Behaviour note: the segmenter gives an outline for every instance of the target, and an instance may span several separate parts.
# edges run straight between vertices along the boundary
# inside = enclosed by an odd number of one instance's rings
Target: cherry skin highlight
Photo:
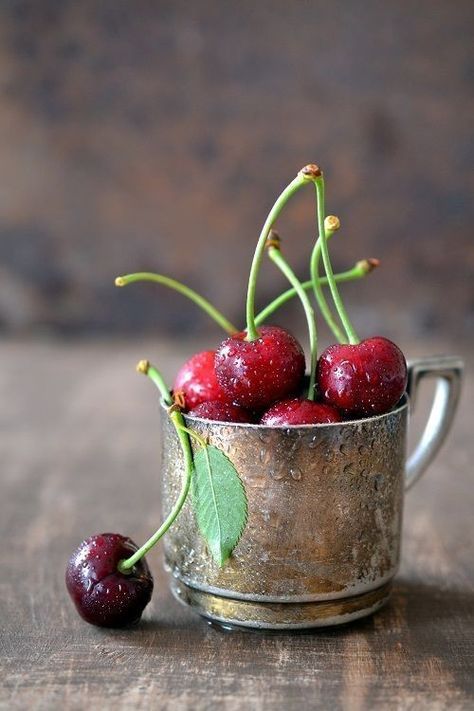
[[[286,330],[277,326],[262,326],[257,329],[259,337],[253,341],[247,341],[245,332],[236,333],[223,341],[216,351],[215,368],[217,379],[221,387],[232,402],[250,410],[262,410],[277,401],[297,391],[303,379],[305,368],[304,352],[297,340]]]
[[[215,421],[230,422],[249,423],[253,420],[251,414],[242,407],[218,401],[208,401],[199,405],[188,413],[189,415]]]
[[[407,380],[407,368],[405,358],[401,350],[391,341],[383,337],[372,337],[355,345],[337,344],[329,346],[322,354],[318,362],[317,373],[318,389],[325,401],[350,416],[370,416],[386,413],[396,405],[406,390]]]
[[[215,351],[210,350],[197,353],[187,360],[179,370],[174,382],[173,388],[174,392],[181,391],[184,393],[186,410],[191,410],[207,400],[226,402],[228,399],[217,381],[214,367]]]
[[[81,543],[69,560],[66,571],[66,586],[80,616],[89,623],[104,627],[122,627],[138,622],[144,609],[150,600],[153,589],[153,579],[144,557],[131,569],[130,574],[124,574],[118,571],[117,566],[120,561],[131,556],[138,548],[130,538],[114,533],[104,533],[92,536]]]
[[[282,426],[331,423],[334,422],[340,422],[342,418],[338,410],[330,405],[322,403],[318,403],[304,398],[294,398],[280,401],[271,406],[263,415],[260,420],[260,424],[271,426]]]

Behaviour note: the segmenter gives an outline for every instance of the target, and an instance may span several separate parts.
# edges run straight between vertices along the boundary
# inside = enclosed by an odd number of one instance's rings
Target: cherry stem
[[[337,312],[346,332],[348,340],[351,345],[357,345],[360,341],[346,311],[335,280],[330,260],[326,237],[324,221],[325,219],[325,194],[324,179],[322,173],[314,180],[317,200],[317,212],[319,239],[321,242],[321,249],[324,266],[334,304]]]
[[[313,182],[316,176],[321,174],[317,166],[305,166],[283,191],[277,199],[269,213],[262,228],[257,244],[252,262],[249,276],[246,307],[246,315],[247,329],[246,340],[253,341],[259,337],[256,327],[255,318],[255,301],[256,285],[264,254],[266,243],[270,230],[283,209],[291,197],[303,186],[309,182]]]
[[[322,240],[319,238],[316,242],[313,249],[310,260],[310,270],[314,294],[321,313],[327,324],[330,329],[339,343],[347,343],[347,339],[343,331],[340,327],[331,311],[323,292],[319,270],[322,246]],[[324,222],[325,236],[327,241],[339,228],[340,224],[339,219],[334,216],[327,216]]]
[[[310,347],[310,377],[308,391],[308,400],[314,400],[315,394],[315,383],[317,359],[317,332],[314,311],[308,297],[299,280],[281,253],[279,243],[279,237],[275,232],[271,231],[268,249],[268,254],[270,258],[280,270],[292,285],[299,298],[304,309],[308,327]]]
[[[378,259],[366,259],[358,262],[349,270],[334,275],[336,282],[341,283],[357,280],[363,278],[379,265]],[[281,294],[260,311],[255,318],[255,322],[257,326],[261,325],[271,315],[283,305],[296,296],[296,290],[291,288]],[[313,281],[309,280],[301,283],[302,288],[307,291],[313,288]],[[323,287],[328,285],[327,277],[320,277],[320,282]]]
[[[170,409],[169,414],[178,435],[184,456],[185,473],[180,494],[166,519],[154,534],[130,557],[119,562],[118,571],[127,574],[140,559],[145,556],[168,530],[174,522],[183,507],[189,492],[193,467],[193,455],[189,437],[190,431],[185,427],[183,418],[179,410]],[[170,393],[160,372],[147,361],[141,361],[137,366],[138,371],[148,376],[160,391],[163,401],[167,406],[172,406],[172,400]]]
[[[192,289],[178,281],[160,274],[147,272],[141,272],[120,276],[115,279],[115,286],[122,287],[134,282],[141,282],[146,281],[158,283],[168,287],[180,293],[190,299],[206,313],[220,326],[230,335],[237,333],[238,329],[212,304],[205,298]]]

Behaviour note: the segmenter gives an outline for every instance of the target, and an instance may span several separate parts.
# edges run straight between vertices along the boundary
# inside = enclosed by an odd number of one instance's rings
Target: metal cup
[[[399,564],[404,491],[418,479],[436,455],[452,423],[459,396],[463,363],[456,357],[432,357],[409,362],[408,396],[394,410],[384,415],[340,423],[279,428],[256,425],[217,423],[187,416],[187,425],[228,454],[245,485],[248,499],[248,524],[229,561],[221,569],[215,564],[200,535],[191,506],[187,504],[165,538],[165,564],[171,575],[171,588],[177,598],[205,617],[222,624],[271,629],[300,629],[340,624],[371,614],[385,605]],[[167,514],[181,489],[184,464],[177,436],[168,416],[163,415],[163,508]],[[407,413],[413,409],[419,380],[432,375],[438,380],[433,404],[422,436],[412,455],[406,460]]]

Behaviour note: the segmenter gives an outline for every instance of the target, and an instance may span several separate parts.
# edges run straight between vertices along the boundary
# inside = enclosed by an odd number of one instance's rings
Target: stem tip
[[[115,286],[120,287],[122,287],[126,285],[126,283],[125,279],[121,276],[120,276],[115,279]]]
[[[319,166],[315,164],[308,164],[299,171],[299,174],[305,178],[311,180],[313,180],[321,176],[322,176],[322,172]]]
[[[329,231],[334,232],[340,229],[341,224],[339,219],[337,216],[333,215],[329,215],[325,217],[324,224],[326,230]]]
[[[150,362],[147,360],[140,360],[136,367],[136,371],[139,373],[143,374],[147,374],[150,367]]]
[[[367,274],[371,272],[380,265],[380,260],[373,258],[362,260],[356,263],[356,267],[357,267],[363,270],[363,272]]]
[[[281,240],[280,236],[276,230],[272,229],[271,229],[265,243],[265,246],[268,250],[268,248],[273,247],[280,250]]]

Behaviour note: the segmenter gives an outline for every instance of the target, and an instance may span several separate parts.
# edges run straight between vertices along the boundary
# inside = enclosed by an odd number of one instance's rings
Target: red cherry
[[[304,352],[297,340],[287,331],[277,326],[262,326],[257,329],[259,336],[255,341],[245,341],[246,333],[242,332],[233,335],[223,341],[216,351],[215,369],[218,382],[231,401],[250,410],[261,410],[278,400],[284,398],[297,390],[304,375],[305,365]]]
[[[208,401],[199,405],[188,413],[189,415],[215,421],[249,423],[253,420],[251,416],[245,409],[235,405],[218,401]]]
[[[336,422],[340,422],[342,418],[339,412],[333,407],[329,405],[315,402],[304,398],[294,398],[280,401],[271,406],[263,415],[260,420],[260,424],[271,426],[279,426],[329,423]]]
[[[66,571],[66,586],[79,614],[89,623],[106,627],[120,627],[137,622],[140,618],[143,610],[150,600],[153,589],[153,579],[145,559],[141,559],[128,574],[119,572],[117,566],[120,560],[128,558],[137,551],[137,545],[129,538],[115,533],[106,533],[90,537],[81,543],[69,560]]]
[[[382,337],[372,337],[354,345],[338,344],[329,346],[322,354],[318,362],[317,373],[318,389],[325,401],[349,415],[358,416],[368,416],[386,413],[395,406],[405,392],[407,381],[407,368],[405,358],[401,350],[391,341]]]
[[[185,406],[188,411],[202,403],[210,400],[215,401],[227,401],[228,399],[222,390],[216,378],[214,367],[215,351],[210,350],[197,353],[185,362],[178,372],[173,386],[174,392],[181,391],[185,394]]]

